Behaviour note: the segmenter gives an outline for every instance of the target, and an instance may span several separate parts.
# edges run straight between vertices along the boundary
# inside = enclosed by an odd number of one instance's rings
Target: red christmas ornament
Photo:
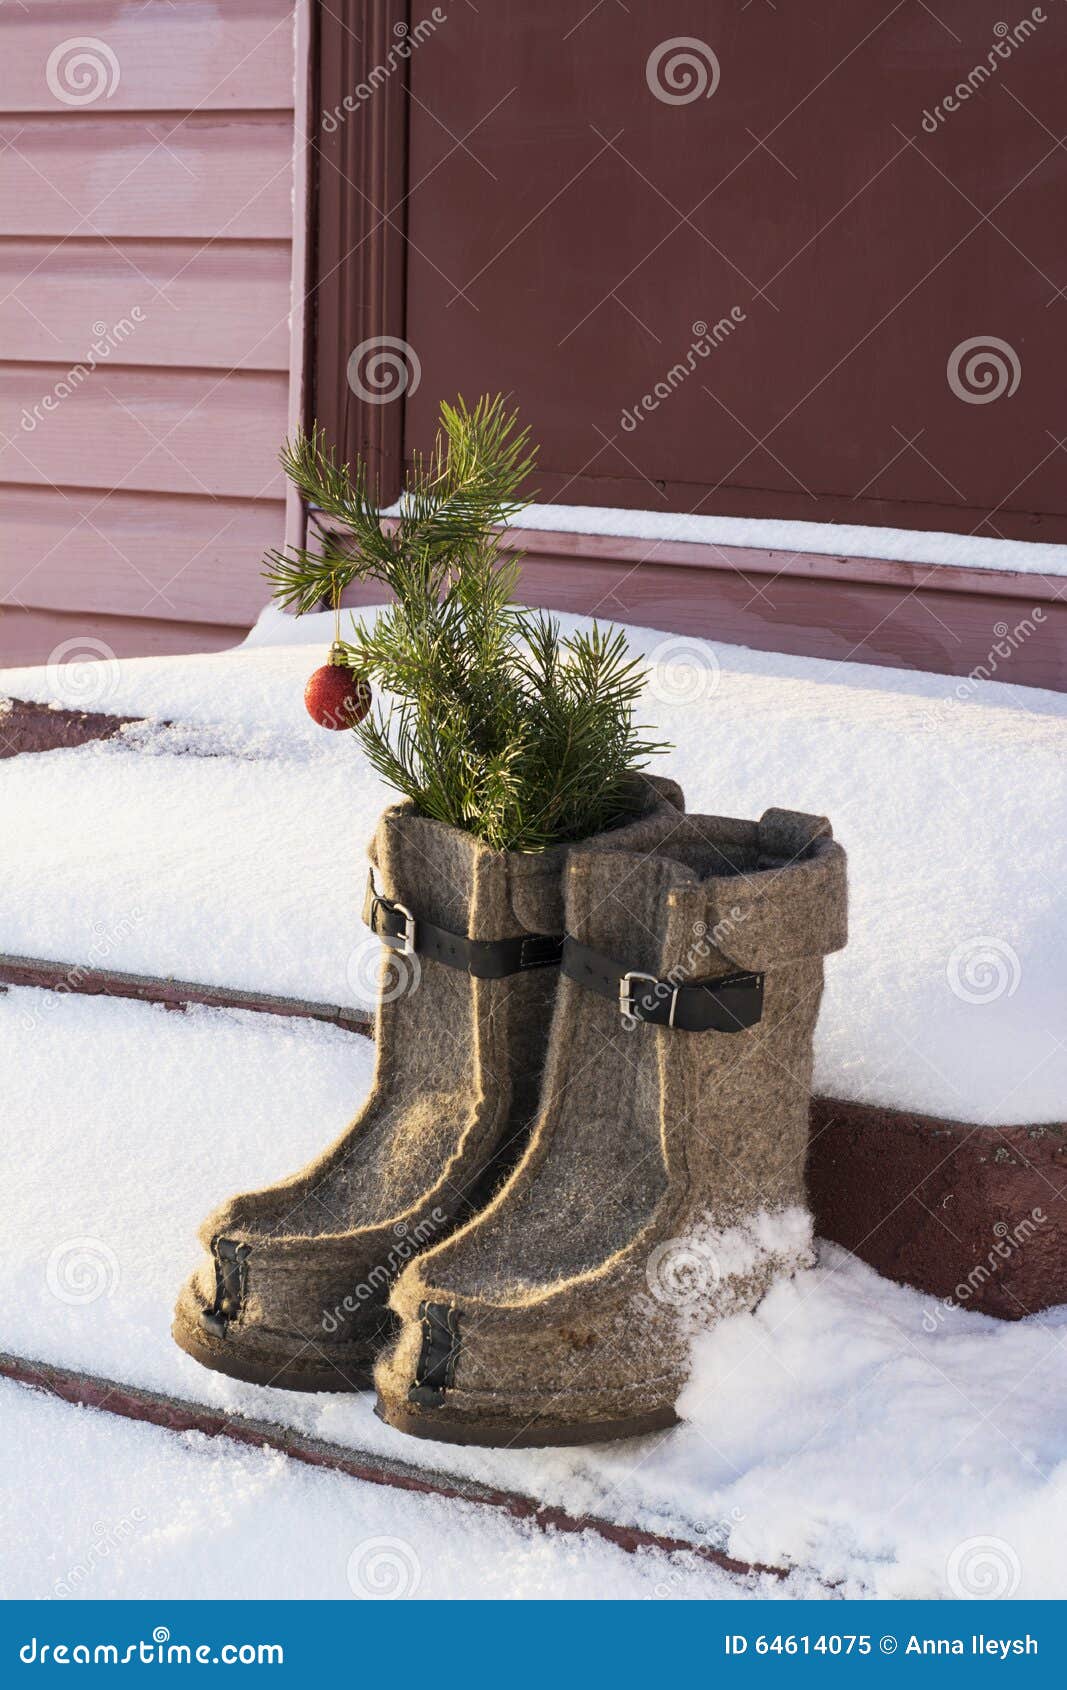
[[[343,647],[335,642],[330,649],[328,663],[314,671],[307,681],[304,698],[307,711],[319,725],[331,731],[355,727],[367,714],[373,701],[370,683],[348,666]]]

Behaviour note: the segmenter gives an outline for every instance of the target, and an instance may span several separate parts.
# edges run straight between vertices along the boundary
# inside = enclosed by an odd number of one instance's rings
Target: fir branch
[[[496,849],[530,851],[589,835],[625,819],[638,799],[635,775],[649,756],[667,747],[644,738],[632,715],[646,678],[621,632],[598,627],[562,638],[557,619],[513,604],[521,567],[517,557],[501,554],[499,529],[521,509],[519,490],[535,462],[528,435],[499,398],[442,406],[439,433],[428,457],[415,456],[397,517],[384,526],[363,465],[342,465],[317,428],[285,445],[282,463],[305,497],[345,531],[327,534],[318,553],[301,547],[268,554],[265,571],[279,602],[302,613],[332,602],[356,579],[378,581],[395,598],[370,627],[356,626],[343,646],[352,668],[376,684],[387,700],[354,729],[381,778],[413,800],[422,813],[474,834]]]

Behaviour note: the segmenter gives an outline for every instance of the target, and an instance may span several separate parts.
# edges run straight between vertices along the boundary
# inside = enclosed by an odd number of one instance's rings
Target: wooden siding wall
[[[0,663],[43,661],[58,642],[82,636],[103,640],[118,652],[191,651],[235,643],[263,603],[261,553],[284,538],[285,494],[275,455],[289,423],[293,208],[294,0],[151,0],[141,8],[113,0],[26,0],[0,20]]]

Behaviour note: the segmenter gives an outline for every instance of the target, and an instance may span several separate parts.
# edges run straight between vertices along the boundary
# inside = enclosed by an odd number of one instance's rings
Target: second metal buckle
[[[634,1004],[633,982],[641,980],[658,986],[660,982],[656,976],[639,971],[628,971],[619,981],[619,1011],[624,1020],[643,1021],[644,1017],[637,1013]],[[672,1021],[673,1019],[673,1003],[672,1005]]]

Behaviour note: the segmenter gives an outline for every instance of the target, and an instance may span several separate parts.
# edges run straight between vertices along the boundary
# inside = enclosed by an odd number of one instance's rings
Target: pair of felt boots
[[[759,823],[684,813],[681,791],[671,782],[643,778],[636,818],[584,842],[532,855],[501,853],[400,803],[384,813],[371,846],[372,881],[365,918],[384,943],[374,1087],[361,1113],[330,1149],[293,1178],[226,1203],[201,1230],[209,1254],[180,1295],[174,1338],[207,1367],[288,1390],[377,1389],[380,1417],[410,1434],[446,1441],[514,1446],[593,1441],[647,1432],[673,1423],[694,1331],[757,1301],[775,1276],[807,1259],[811,1241],[804,1188],[813,1034],[823,983],[823,956],[846,942],[846,860],[825,819],[770,809]]]

